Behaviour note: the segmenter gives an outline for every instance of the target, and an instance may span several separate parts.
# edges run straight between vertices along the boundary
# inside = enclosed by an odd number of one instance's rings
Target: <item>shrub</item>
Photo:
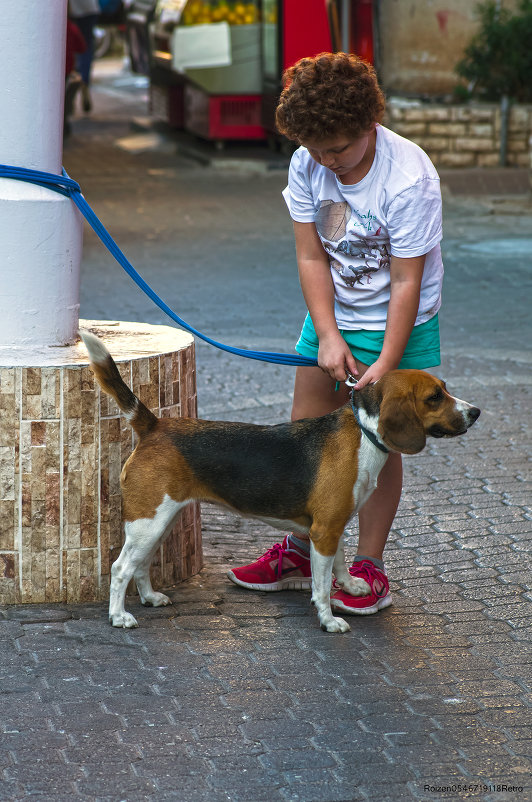
[[[480,21],[480,28],[464,51],[464,58],[454,67],[457,74],[472,84],[472,92],[481,96],[487,100],[498,100],[505,95],[517,102],[532,102],[532,0],[520,0],[515,13],[499,5],[492,0],[487,0],[476,6]]]

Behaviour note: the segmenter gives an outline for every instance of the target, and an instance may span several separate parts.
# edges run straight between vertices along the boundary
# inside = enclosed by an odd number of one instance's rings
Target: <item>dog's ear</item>
[[[386,446],[392,450],[407,454],[416,454],[424,448],[426,443],[426,436],[422,422],[416,411],[413,394],[385,394],[381,402],[378,428],[378,432]]]

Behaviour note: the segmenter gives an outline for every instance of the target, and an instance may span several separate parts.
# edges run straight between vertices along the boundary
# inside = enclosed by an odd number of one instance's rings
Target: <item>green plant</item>
[[[489,100],[499,100],[504,95],[518,102],[532,102],[532,0],[520,0],[515,13],[491,0],[487,0],[476,6],[480,21],[480,28],[464,51],[464,57],[455,67],[456,73],[470,83],[471,91]]]
[[[453,89],[453,101],[457,103],[465,103],[471,99],[471,93],[465,85],[461,84],[457,84]]]

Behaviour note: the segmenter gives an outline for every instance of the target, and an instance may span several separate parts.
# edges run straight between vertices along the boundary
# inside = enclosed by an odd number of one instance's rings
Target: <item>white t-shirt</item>
[[[317,163],[303,146],[292,155],[288,185],[283,193],[292,218],[299,222],[313,222],[329,258],[335,291],[335,315],[338,328],[350,330],[385,330],[390,293],[390,255],[406,258],[427,254],[422,278],[420,303],[415,325],[425,322],[434,316],[440,307],[443,272],[440,243],[442,237],[441,200],[439,177],[429,157],[417,145],[378,124],[374,162],[366,175],[358,184],[344,185],[331,170]]]

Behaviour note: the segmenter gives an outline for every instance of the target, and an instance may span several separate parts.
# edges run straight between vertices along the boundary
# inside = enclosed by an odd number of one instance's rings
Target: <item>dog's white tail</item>
[[[147,434],[156,426],[158,419],[137,397],[124,382],[112,357],[102,341],[98,337],[86,330],[80,330],[79,332],[91,359],[91,368],[102,390],[111,396],[115,401],[136,433],[141,437]]]

